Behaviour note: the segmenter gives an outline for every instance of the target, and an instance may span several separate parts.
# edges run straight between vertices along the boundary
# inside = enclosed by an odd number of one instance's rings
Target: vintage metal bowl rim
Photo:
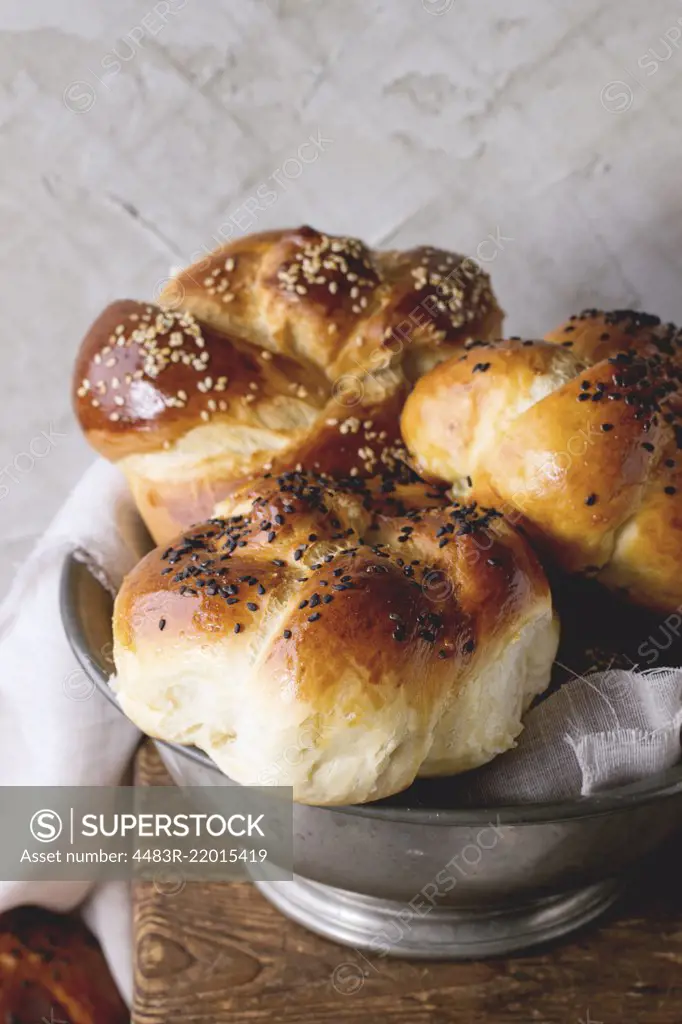
[[[481,827],[492,823],[503,826],[540,824],[595,817],[629,809],[655,800],[670,798],[682,792],[682,762],[667,771],[650,778],[605,792],[572,800],[542,802],[535,804],[493,806],[482,808],[404,808],[372,804],[343,806],[316,806],[310,810],[331,812],[378,821],[437,826]],[[66,637],[79,663],[105,698],[124,714],[109,684],[108,677],[91,657],[74,598],[73,576],[76,566],[82,566],[84,561],[76,548],[66,555],[61,574],[59,593],[60,611]],[[191,760],[212,771],[222,771],[208,755],[197,749],[152,737],[155,741],[182,757]]]

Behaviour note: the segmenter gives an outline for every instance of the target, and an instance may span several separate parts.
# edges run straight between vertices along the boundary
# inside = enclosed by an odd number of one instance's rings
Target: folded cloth
[[[146,550],[149,543],[120,472],[101,460],[85,474],[19,572],[0,610],[0,785],[35,786],[118,785],[130,763],[139,735],[130,723],[95,692],[76,661],[64,635],[59,607],[60,575],[66,553],[77,547],[85,549],[113,590]],[[84,916],[98,937],[123,996],[130,1002],[132,995],[132,932],[129,900],[125,883],[108,883],[92,891],[88,883],[34,883],[0,882],[0,911],[29,902],[63,912],[87,902]]]
[[[574,677],[551,696],[532,709],[524,719],[524,729],[515,748],[501,755],[484,767],[455,779],[449,798],[459,804],[480,806],[529,803],[572,799],[591,795],[639,781],[676,765],[682,756],[680,733],[682,726],[682,669],[662,668],[649,671],[614,669]]]

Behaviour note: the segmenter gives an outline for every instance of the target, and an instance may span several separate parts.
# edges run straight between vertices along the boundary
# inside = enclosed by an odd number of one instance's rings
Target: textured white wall
[[[0,416],[0,527],[3,537],[0,588],[91,457],[79,436],[68,406],[70,367],[81,334],[103,305],[118,296],[149,297],[172,266],[231,233],[304,222],[335,232],[357,233],[376,247],[431,242],[487,259],[513,333],[537,334],[582,305],[637,306],[682,321],[681,149],[682,4],[673,0],[574,0],[565,4],[520,0],[116,0],[2,0],[0,7],[0,259],[3,278],[2,347],[5,368]]]

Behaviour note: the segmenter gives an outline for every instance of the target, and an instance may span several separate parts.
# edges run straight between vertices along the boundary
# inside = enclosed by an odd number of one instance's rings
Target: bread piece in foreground
[[[114,626],[118,697],[126,714],[150,736],[203,748],[229,777],[243,784],[292,785],[296,801],[312,804],[351,804],[383,798],[403,790],[418,776],[454,774],[481,765],[514,744],[525,708],[548,686],[558,633],[546,578],[529,545],[492,510],[452,504],[427,485],[355,480],[336,482],[311,474],[293,473],[258,482],[237,515],[192,527],[169,547],[152,552],[127,577],[116,601]]]
[[[38,907],[20,907],[0,915],[0,1020],[5,1024],[22,1024],[63,1021],[72,1024],[126,1024],[131,1018],[117,990],[96,939],[76,917],[55,914]]]

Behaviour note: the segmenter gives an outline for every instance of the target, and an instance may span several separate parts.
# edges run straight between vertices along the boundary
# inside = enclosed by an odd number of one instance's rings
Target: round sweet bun
[[[299,465],[333,475],[370,476],[391,468],[400,449],[399,415],[413,380],[475,336],[499,336],[502,317],[487,276],[473,261],[428,246],[404,252],[375,252],[356,239],[331,236],[303,228],[248,236],[220,248],[171,279],[156,304],[129,300],[112,303],[94,322],[81,345],[74,376],[74,407],[88,441],[105,457],[118,463],[127,477],[142,515],[156,541],[162,543],[186,527],[209,516],[216,504],[262,473],[292,470]]]
[[[60,1021],[76,1024],[126,1024],[130,1019],[130,1015],[117,991],[100,950],[94,938],[78,920],[32,907],[21,907],[0,916],[0,1020],[5,1024],[37,1024],[42,1021],[56,1024]]]
[[[514,745],[525,709],[548,686],[558,635],[547,581],[531,547],[492,510],[450,503],[426,484],[359,480],[334,481],[313,474],[291,473],[257,482],[234,515],[195,526],[169,546],[150,553],[126,579],[116,601],[114,623],[117,696],[126,715],[149,735],[204,749],[228,776],[240,783],[293,786],[294,799],[307,804],[338,805],[381,799],[407,788],[418,775],[446,775],[474,768]]]
[[[590,310],[572,319],[543,341],[512,340],[471,345],[465,355],[444,362],[418,382],[401,415],[403,437],[418,469],[433,479],[451,484],[459,495],[494,503],[523,527],[545,553],[566,570],[592,575],[633,602],[661,611],[675,610],[682,601],[682,441],[681,396],[682,365],[679,332],[650,315],[626,311],[607,313]]]

